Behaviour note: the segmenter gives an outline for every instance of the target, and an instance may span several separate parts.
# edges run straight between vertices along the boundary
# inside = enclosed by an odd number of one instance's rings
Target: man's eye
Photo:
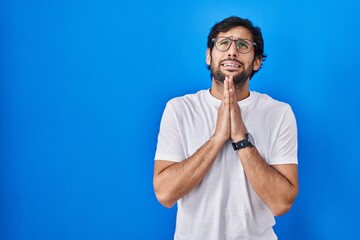
[[[249,44],[246,42],[242,41],[238,41],[237,44],[237,46],[243,48],[247,48],[245,49],[249,48]]]
[[[228,45],[229,43],[229,41],[228,40],[224,40],[220,42],[219,45]]]

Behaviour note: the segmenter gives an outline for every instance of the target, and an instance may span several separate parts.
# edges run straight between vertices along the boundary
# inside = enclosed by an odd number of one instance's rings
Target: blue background
[[[291,104],[297,117],[299,134],[299,168],[300,190],[297,200],[289,213],[277,218],[275,229],[280,239],[360,239],[359,225],[360,178],[357,170],[360,166],[359,113],[360,94],[357,85],[359,80],[360,2],[355,0],[331,1],[304,0],[300,1],[218,1],[208,0],[171,2],[167,1],[120,1],[102,0],[82,1],[0,0],[0,240],[57,239],[171,239],[174,229],[176,208],[166,209],[157,202],[152,189],[153,160],[161,115],[166,103],[170,98],[210,87],[209,73],[205,67],[206,38],[212,24],[231,15],[246,17],[262,28],[268,60],[251,81],[251,89],[269,94],[273,97]]]

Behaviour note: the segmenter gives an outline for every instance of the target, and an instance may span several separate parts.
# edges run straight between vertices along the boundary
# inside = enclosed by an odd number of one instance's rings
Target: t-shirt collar
[[[222,101],[218,99],[211,95],[210,90],[212,89],[208,89],[205,93],[207,100],[209,101],[218,107],[220,106],[221,102]],[[253,91],[249,91],[249,93],[250,93],[248,97],[240,101],[238,101],[238,105],[239,103],[241,107],[245,107],[251,103],[253,98],[254,98],[254,94]]]

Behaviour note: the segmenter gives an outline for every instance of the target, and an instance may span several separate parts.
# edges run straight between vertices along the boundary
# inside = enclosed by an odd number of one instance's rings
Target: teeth
[[[239,65],[231,64],[225,63],[227,64],[222,64],[223,66],[228,67],[235,67],[239,68],[240,66]]]

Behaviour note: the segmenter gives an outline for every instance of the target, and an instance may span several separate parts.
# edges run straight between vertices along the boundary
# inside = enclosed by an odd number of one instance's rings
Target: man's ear
[[[211,61],[211,56],[210,49],[209,47],[206,51],[206,64],[209,65],[210,65]]]
[[[258,57],[255,57],[253,64],[253,71],[258,71],[260,69],[262,61],[262,59]]]

